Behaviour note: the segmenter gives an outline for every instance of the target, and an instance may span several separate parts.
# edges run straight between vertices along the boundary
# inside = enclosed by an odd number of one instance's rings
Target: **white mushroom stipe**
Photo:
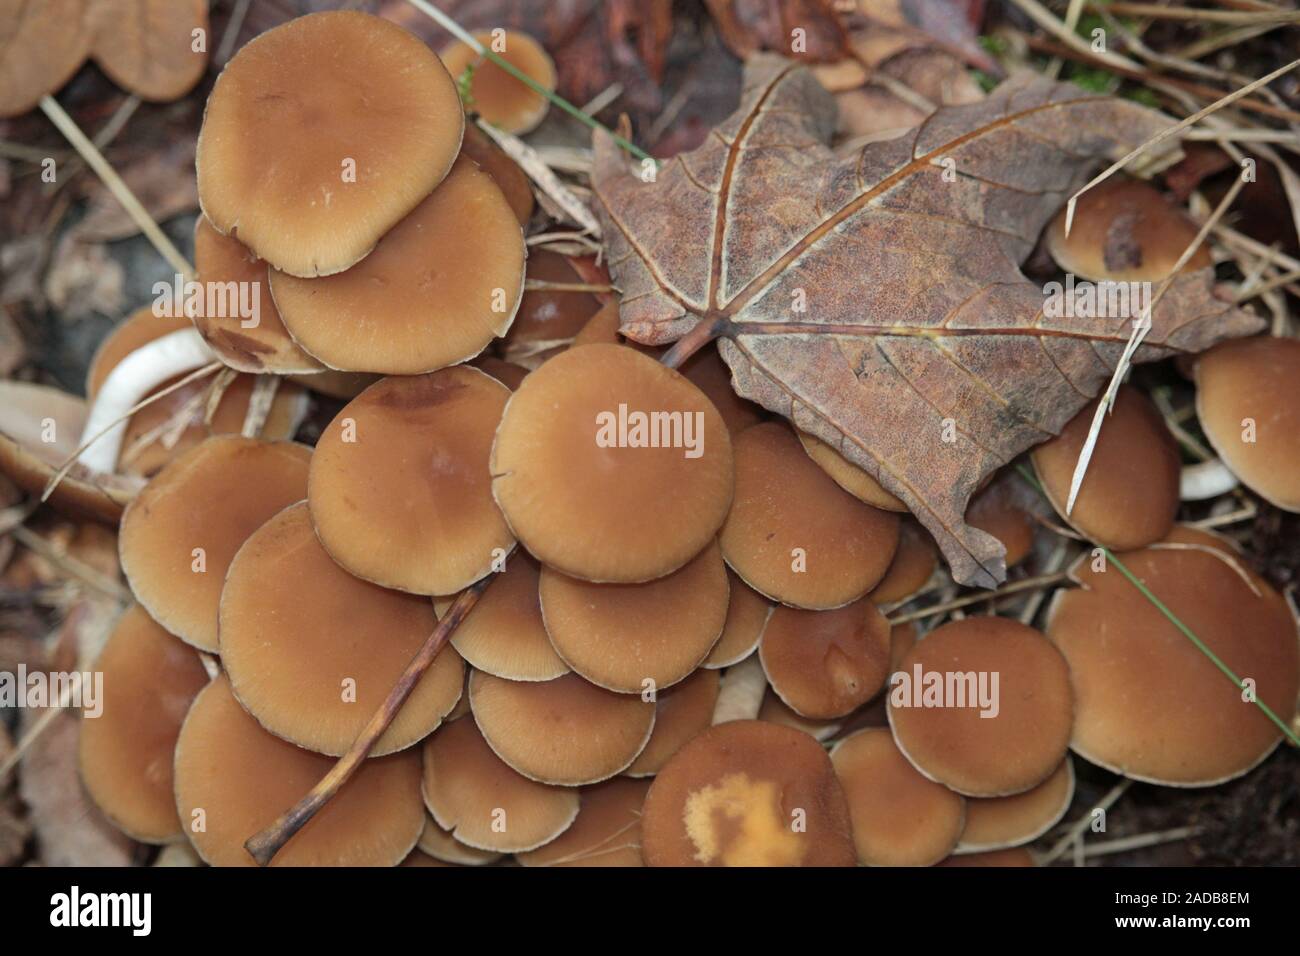
[[[757,719],[768,684],[757,651],[744,660],[728,669],[722,680],[711,724],[716,725],[736,720],[748,720]]]
[[[1216,458],[1212,460],[1182,467],[1180,475],[1180,499],[1186,501],[1195,501],[1212,499],[1233,490],[1239,485],[1239,480],[1220,459]]]
[[[186,328],[163,336],[148,343],[131,353],[113,369],[95,396],[78,447],[94,441],[77,456],[80,463],[91,471],[114,473],[129,419],[128,412],[153,390],[168,380],[216,361],[217,357],[194,328]]]

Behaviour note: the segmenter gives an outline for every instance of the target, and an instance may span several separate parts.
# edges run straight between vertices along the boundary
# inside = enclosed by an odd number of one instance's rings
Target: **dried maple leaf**
[[[640,343],[658,344],[715,333],[737,390],[837,448],[899,497],[936,537],[958,581],[992,587],[1006,577],[1002,545],[963,520],[969,497],[986,477],[1026,449],[1055,434],[1108,380],[1131,332],[1130,318],[1048,318],[1042,314],[1046,296],[1019,271],[1048,220],[1101,161],[1122,155],[1171,123],[1166,117],[1135,104],[1036,78],[1006,83],[981,103],[941,109],[904,136],[839,153],[827,146],[835,126],[834,102],[805,68],[775,56],[751,59],[739,111],[714,130],[704,145],[665,164],[653,182],[644,182],[606,135],[597,135],[593,181],[614,283],[622,290],[622,331]],[[1219,339],[1258,330],[1263,322],[1215,298],[1211,271],[1181,275],[1158,304],[1137,361],[1204,349]]]

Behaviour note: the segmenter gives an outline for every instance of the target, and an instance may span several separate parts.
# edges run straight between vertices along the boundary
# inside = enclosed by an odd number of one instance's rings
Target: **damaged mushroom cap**
[[[441,863],[452,865],[477,866],[491,864],[501,859],[504,854],[498,852],[476,849],[458,841],[447,831],[442,829],[432,818],[426,816],[425,825],[418,842],[418,851]]]
[[[522,227],[527,227],[536,204],[530,180],[519,165],[472,123],[466,123],[460,154],[471,160],[491,176],[500,189]]]
[[[1033,449],[1032,462],[1048,499],[1062,518],[1092,541],[1119,550],[1138,548],[1162,539],[1172,528],[1179,503],[1180,458],[1177,445],[1157,409],[1138,389],[1121,385],[1114,407],[1101,428],[1087,472],[1070,515],[1064,514],[1073,474],[1099,401],[1091,402],[1066,424],[1059,435]]]
[[[720,676],[717,670],[700,669],[672,687],[657,692],[655,725],[649,741],[625,774],[632,777],[643,777],[655,775],[677,750],[711,725],[720,686]]]
[[[511,767],[528,778],[545,783],[573,786],[600,781],[625,770],[645,747],[654,726],[655,706],[638,696],[616,694],[593,685],[573,673],[545,682],[512,682],[474,670],[470,682],[471,706],[474,719],[492,750]]]
[[[859,863],[874,866],[932,866],[947,857],[956,846],[963,831],[967,802],[958,794],[920,774],[901,753],[887,728],[867,728],[838,741],[829,755],[848,802]]]
[[[518,681],[547,681],[568,673],[571,669],[556,652],[547,633],[539,598],[540,566],[531,556],[521,551],[517,551],[508,558],[505,569],[479,599],[473,610],[457,628],[450,641],[466,661],[475,668],[504,679]],[[446,611],[435,602],[440,616]]]
[[[531,867],[566,866],[581,867],[639,867],[644,865],[641,850],[640,818],[649,782],[622,777],[581,788],[579,814],[571,826],[555,840],[538,849],[517,855],[516,859],[521,865]]]
[[[806,453],[819,466],[843,489],[866,504],[887,511],[904,513],[908,511],[907,506],[898,498],[884,489],[877,480],[861,468],[851,462],[828,444],[815,436],[796,428],[796,433]]]
[[[1277,507],[1294,512],[1300,511],[1300,394],[1300,341],[1290,338],[1259,337],[1222,343],[1199,357],[1196,367],[1198,417],[1210,442],[1229,468],[1250,488]]]
[[[521,229],[504,197],[489,175],[467,160],[459,161],[438,188],[386,233],[366,258],[340,274],[304,279],[274,268],[270,275],[271,289],[284,324],[300,346],[331,369],[410,375],[437,370],[477,356],[493,339],[510,329],[524,288],[525,248]]]
[[[735,498],[719,538],[726,561],[753,589],[783,603],[810,609],[837,608],[861,598],[883,578],[895,553],[899,536],[899,516],[862,503],[839,487],[803,451],[789,426],[769,421],[747,429],[735,438]]]
[[[729,599],[727,614],[722,633],[701,666],[710,669],[728,667],[744,659],[756,650],[764,627],[773,608],[772,602],[746,584],[728,567]]]
[[[885,575],[870,593],[871,601],[878,606],[904,601],[913,597],[928,583],[938,565],[938,554],[932,537],[914,519],[906,518],[901,522],[898,547]]]
[[[153,617],[170,632],[198,648],[212,652],[217,650],[218,610],[227,569],[244,540],[273,515],[306,496],[310,448],[295,443],[262,441],[232,436],[212,437],[165,466],[123,513],[119,535],[119,552],[122,568],[137,599]]]
[[[722,632],[728,609],[728,579],[720,551],[715,541],[683,567],[661,578],[640,584],[596,584],[572,578],[549,568],[542,568],[539,591],[543,618],[554,649],[567,664],[592,683],[616,692],[635,693],[668,687],[690,674],[706,657]]]
[[[227,366],[248,373],[308,374],[323,371],[323,366],[295,343],[284,326],[272,297],[267,264],[236,238],[219,233],[201,214],[196,221],[194,241],[195,266],[205,290],[204,304],[192,318],[194,326]],[[220,314],[207,315],[208,290],[219,287],[226,289],[226,307],[212,310]],[[257,306],[253,319],[245,318],[241,299],[247,293],[249,306]]]
[[[455,593],[481,578],[502,561],[515,542],[493,499],[488,466],[493,437],[511,392],[503,385],[478,369],[458,367],[423,376],[393,377],[380,380],[343,408],[321,435],[312,459],[308,497],[315,528],[329,555],[352,574],[383,586],[426,595]]]
[[[303,750],[265,731],[234,697],[225,675],[220,675],[199,693],[188,713],[177,742],[174,773],[177,809],[189,839],[205,862],[215,866],[255,865],[243,842],[270,825],[335,767],[335,759]],[[421,767],[419,750],[412,749],[398,754],[366,760],[340,790],[285,845],[272,861],[272,866],[392,866],[400,863],[417,844],[426,816],[420,793]]]
[[[607,343],[573,347],[549,360],[527,377],[508,403],[492,451],[493,493],[509,524],[526,548],[545,564],[572,577],[598,582],[637,583],[661,577],[683,566],[702,551],[716,535],[731,502],[733,479],[731,442],[721,416],[699,389],[677,372],[632,349]],[[653,438],[662,438],[657,448],[648,445]]]
[[[1008,618],[970,617],[940,626],[914,646],[890,680],[888,717],[898,748],[922,774],[966,796],[1003,796],[1022,792],[1040,784],[1058,767],[1069,745],[1074,710],[1069,671],[1064,656],[1039,632]]]
[[[525,290],[518,311],[503,344],[505,358],[536,364],[567,346],[601,308],[600,302],[591,292],[546,288]],[[583,280],[564,255],[542,248],[530,251],[526,272],[527,279],[556,284],[582,284]]]
[[[1072,750],[1089,761],[1134,779],[1172,786],[1209,786],[1240,776],[1268,757],[1282,734],[1245,692],[1238,688],[1118,570],[1085,554],[1069,571],[1081,588],[1058,591],[1049,611],[1047,633],[1067,658],[1077,697]],[[1260,577],[1247,569],[1227,538],[1180,526],[1163,542],[1123,556],[1123,564],[1240,678],[1252,681],[1253,694],[1286,722],[1295,712],[1300,670],[1296,623],[1285,601]]]
[[[519,774],[502,761],[486,743],[473,718],[467,717],[451,722],[426,739],[423,748],[424,764],[423,791],[425,803],[437,824],[460,842],[476,849],[510,853],[531,850],[554,839],[571,825],[579,811],[579,796],[575,789],[541,783]]]
[[[1081,194],[1076,205],[1070,233],[1065,235],[1066,209],[1062,209],[1045,233],[1047,248],[1061,269],[1092,281],[1160,282],[1169,276],[1181,255],[1197,236],[1199,226],[1155,188],[1139,180],[1113,177]],[[1213,265],[1208,247],[1202,243],[1183,268],[1186,273]]]
[[[850,866],[856,862],[848,805],[824,748],[807,734],[780,725],[752,720],[737,720],[713,726],[680,749],[657,776],[646,797],[641,819],[643,856],[651,866]]]
[[[355,578],[332,561],[315,536],[305,501],[282,510],[247,538],[229,566],[220,604],[219,652],[236,697],[267,730],[304,748],[330,755],[342,755],[363,731],[437,624],[431,602]],[[443,649],[420,678],[371,753],[380,755],[407,748],[435,730],[462,694],[464,664],[453,649]]]
[[[459,152],[465,120],[456,87],[440,60],[413,34],[382,18],[350,10],[305,15],[261,34],[240,49],[221,72],[208,99],[198,141],[196,163],[199,196],[203,211],[218,232],[234,236],[277,269],[296,276],[329,275],[352,267],[443,181]],[[456,240],[465,241],[463,222]]]
[[[458,80],[468,67],[473,69],[469,82],[469,101],[476,112],[492,125],[516,135],[526,134],[540,124],[549,107],[548,99],[462,41],[455,41],[442,50],[441,57],[449,73]],[[555,65],[543,47],[529,35],[516,31],[474,33],[476,40],[548,91],[554,91],[557,80]]]
[[[889,672],[890,646],[890,624],[870,600],[864,598],[834,610],[814,611],[778,606],[769,617],[759,647],[760,659],[772,690],[793,710],[806,718],[827,719],[845,716],[875,696],[884,685]]]
[[[47,0],[40,4],[31,4],[18,0],[5,0],[0,6],[0,47],[5,51],[0,61],[0,119],[17,116],[34,108],[44,95],[54,93],[76,74],[88,55],[93,36],[83,25],[87,0]]]
[[[193,698],[209,680],[197,653],[159,627],[138,604],[123,613],[92,670],[102,676],[102,695],[96,703],[98,713],[89,710],[81,722],[78,759],[81,779],[97,805],[118,828],[140,842],[167,843],[184,839],[172,788],[172,765],[177,736]]]
[[[981,799],[973,798],[966,802],[966,821],[956,852],[961,853],[995,850],[1029,843],[1051,829],[1066,813],[1074,796],[1075,780],[1072,760],[1068,755],[1046,781],[1023,793],[1005,797]]]

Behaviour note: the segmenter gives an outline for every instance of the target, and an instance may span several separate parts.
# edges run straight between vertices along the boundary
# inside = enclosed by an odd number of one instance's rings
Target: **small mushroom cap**
[[[737,720],[714,726],[681,748],[658,774],[647,795],[641,818],[643,855],[651,866],[853,866],[855,855],[847,801],[823,747],[807,734],[780,725],[752,720]]]
[[[600,781],[625,770],[648,743],[655,719],[655,707],[638,696],[615,694],[570,674],[545,682],[513,682],[475,671],[469,680],[473,717],[493,751],[520,774],[540,782],[572,786]]]
[[[1199,228],[1185,213],[1153,187],[1139,180],[1114,177],[1083,193],[1078,200],[1069,237],[1065,235],[1066,209],[1062,209],[1046,231],[1047,248],[1061,269],[1093,281],[1158,282],[1169,276],[1181,255],[1196,237]],[[1208,247],[1202,243],[1183,269],[1188,272],[1213,265]]]
[[[815,719],[827,719],[845,716],[875,696],[882,689],[889,672],[890,624],[868,599],[861,599],[843,607],[827,611],[809,611],[778,605],[769,618],[759,646],[760,659],[772,689],[796,714]]]
[[[425,824],[418,843],[418,851],[426,855],[436,862],[449,865],[477,866],[493,863],[502,858],[503,854],[493,851],[480,850],[459,842],[448,832],[444,830],[430,817],[426,817]],[[401,865],[430,865],[428,864],[410,863],[409,859]]]
[[[414,867],[454,867],[459,864],[444,861],[430,855],[418,846],[397,866],[401,868]]]
[[[938,554],[932,537],[915,520],[905,519],[901,522],[898,547],[885,575],[870,593],[871,601],[878,606],[907,600],[916,595],[929,581],[938,565]]]
[[[522,227],[527,227],[536,204],[530,180],[519,165],[512,159],[473,123],[466,123],[460,154],[471,160],[491,176],[502,192]]]
[[[410,375],[433,371],[477,356],[493,339],[510,329],[523,291],[525,250],[521,229],[502,193],[489,175],[467,160],[458,163],[439,187],[380,239],[373,252],[346,272],[315,278],[300,278],[283,271],[271,270],[271,289],[285,326],[303,349],[332,369]]]
[[[895,553],[899,535],[899,516],[864,504],[840,488],[803,451],[789,426],[769,421],[747,429],[735,438],[735,499],[719,537],[724,556],[730,567],[754,589],[783,603],[809,609],[837,608],[861,598],[883,578]]]
[[[640,818],[649,782],[624,778],[616,778],[581,789],[579,813],[572,826],[552,842],[538,849],[517,855],[516,859],[521,865],[531,867],[555,866],[578,867],[639,867],[644,865],[641,852]]]
[[[918,773],[898,749],[888,729],[868,728],[840,740],[830,752],[831,760],[848,802],[859,863],[875,866],[931,866],[950,855],[963,831],[966,801],[958,794]]]
[[[189,839],[205,862],[215,866],[255,866],[243,843],[267,827],[333,769],[336,760],[297,747],[265,731],[237,702],[224,675],[213,680],[196,698],[181,729],[176,749],[175,770],[176,804]],[[420,793],[421,767],[419,750],[412,749],[402,753],[367,760],[320,811],[305,824],[272,861],[271,866],[392,866],[400,863],[417,844],[426,816]]]
[[[219,603],[227,569],[244,540],[276,513],[306,496],[310,449],[299,444],[224,436],[211,438],[175,459],[161,470],[124,512],[118,537],[121,566],[138,601],[167,630],[200,649],[216,653]]]
[[[284,326],[272,297],[267,263],[236,239],[218,232],[204,215],[196,220],[194,242],[195,266],[205,290],[220,286],[232,290],[225,307],[214,309],[219,314],[207,315],[207,291],[202,309],[193,318],[194,326],[227,366],[248,373],[308,374],[323,371],[323,366],[299,347]],[[256,324],[250,327],[235,306],[240,305],[240,295],[257,305]]]
[[[1075,780],[1072,760],[1067,756],[1047,780],[1024,793],[1005,797],[982,799],[972,798],[966,802],[966,822],[957,849],[958,853],[977,852],[1008,848],[1031,842],[1051,829],[1066,813],[1074,796]]]
[[[638,583],[667,575],[698,555],[715,536],[731,503],[733,472],[731,443],[721,416],[704,395],[683,376],[635,350],[617,345],[595,344],[573,348],[553,357],[529,375],[512,397],[499,427],[492,454],[493,492],[512,529],[529,551],[545,564],[571,576],[598,582]],[[648,448],[648,441],[662,434],[668,444]]]
[[[711,343],[688,358],[681,366],[682,373],[704,392],[720,413],[730,432],[734,436],[744,429],[763,420],[764,410],[754,403],[740,397],[733,388],[731,371],[719,354],[715,343]],[[616,328],[618,311],[615,307]],[[633,343],[634,347],[646,348]]]
[[[480,356],[469,364],[494,378],[512,391],[516,390],[523,380],[529,373],[529,369],[511,362],[490,356]]]
[[[681,681],[701,664],[721,635],[728,608],[727,570],[715,541],[679,570],[656,580],[638,584],[596,584],[572,578],[546,567],[542,568],[539,591],[543,618],[554,649],[569,666],[596,685],[622,693],[641,693],[649,685],[658,690]]]
[[[1064,657],[1040,632],[1012,620],[998,617],[970,617],[938,627],[912,649],[890,680],[888,718],[898,747],[922,774],[966,796],[1003,796],[1026,791],[1047,779],[1064,757],[1070,740],[1073,710],[1070,674]]]
[[[371,385],[378,381],[381,377],[372,373],[356,373],[327,369],[323,371],[310,374],[287,376],[291,380],[321,395],[348,400],[354,398]]]
[[[986,532],[999,540],[1006,550],[1005,561],[1008,568],[1017,565],[1033,552],[1037,527],[1033,514],[1028,510],[1029,502],[1023,506],[1017,500],[1016,486],[1007,481],[995,480],[971,498],[965,517],[968,525]],[[1064,500],[1068,500],[1068,477],[1067,490]]]
[[[1070,571],[1081,588],[1058,591],[1049,611],[1047,632],[1067,658],[1078,701],[1071,749],[1089,761],[1134,779],[1175,786],[1210,786],[1244,774],[1266,758],[1280,740],[1280,730],[1196,647],[1114,567],[1098,573],[1086,554]],[[1254,681],[1255,696],[1286,721],[1295,711],[1300,671],[1296,624],[1285,601],[1261,578],[1247,569],[1225,538],[1180,526],[1162,543],[1122,556],[1123,563],[1238,676]]]
[[[1038,866],[1031,853],[1023,847],[978,853],[962,854],[952,856],[936,865],[943,867],[1033,867]]]
[[[1225,463],[1246,485],[1279,508],[1294,512],[1300,511],[1300,341],[1288,338],[1259,337],[1222,343],[1199,357],[1196,367],[1198,417],[1210,441]]]
[[[908,508],[901,500],[884,489],[877,480],[820,439],[797,428],[796,433],[805,451],[840,487],[868,505],[891,512],[906,513]]]
[[[305,501],[276,514],[247,539],[230,564],[221,598],[219,652],[237,698],[264,727],[276,735],[315,752],[334,755],[344,754],[378,709],[437,624],[431,602],[357,579],[333,562],[315,537]],[[463,662],[452,648],[444,648],[426,671],[371,752],[377,756],[407,748],[431,733],[462,696]]]
[[[620,322],[619,302],[614,301],[608,303],[588,319],[571,343],[573,347],[588,344],[625,344],[618,333]]]
[[[577,790],[536,782],[514,771],[491,750],[472,718],[466,717],[449,723],[427,739],[423,746],[424,764],[423,791],[425,803],[437,824],[450,832],[454,838],[473,848],[503,852],[521,852],[534,849],[553,840],[570,826],[580,810]]]
[[[827,740],[839,732],[845,722],[840,719],[815,719],[802,716],[785,704],[769,686],[764,693],[757,717],[761,721],[774,723],[804,732],[819,741]]]
[[[4,0],[0,5],[0,46],[5,50],[0,62],[0,119],[17,116],[34,108],[43,96],[57,91],[78,71],[88,55],[93,37],[84,25],[87,0],[47,0],[37,5],[21,0]]]
[[[1101,428],[1086,475],[1070,516],[1064,515],[1073,473],[1097,407],[1095,399],[1066,424],[1059,435],[1034,448],[1031,459],[1047,496],[1060,516],[1089,539],[1117,550],[1138,548],[1162,539],[1172,528],[1179,503],[1180,458],[1177,445],[1157,409],[1139,390],[1127,385],[1121,386],[1113,409]]]
[[[504,343],[504,354],[508,358],[533,364],[542,357],[548,357],[571,341],[601,308],[600,302],[591,292],[566,290],[531,289],[524,292],[517,314]],[[583,280],[564,255],[542,248],[530,252],[527,264],[527,279],[556,284],[582,284]]]
[[[699,669],[676,685],[658,692],[657,696],[655,725],[648,743],[625,773],[632,777],[654,776],[677,750],[710,726],[720,687],[720,676],[717,670]]]
[[[545,116],[550,102],[546,98],[463,42],[455,41],[442,51],[441,56],[450,74],[458,79],[468,67],[474,67],[469,86],[470,101],[475,111],[491,124],[513,134],[521,135],[534,129]],[[555,65],[542,46],[528,34],[515,31],[505,31],[499,38],[490,32],[475,33],[475,39],[547,90],[554,91],[557,80]]]
[[[102,695],[97,716],[88,711],[81,722],[79,757],[80,776],[95,803],[118,828],[140,842],[163,843],[184,840],[172,786],[172,765],[177,736],[193,698],[209,680],[196,652],[159,627],[140,606],[133,605],[122,615],[92,670],[102,675]]]
[[[138,0],[94,0],[86,9],[86,28],[95,38],[92,54],[95,61],[114,82],[144,100],[152,102],[168,102],[181,98],[199,82],[208,64],[207,46],[195,50],[194,31],[210,32],[207,0],[168,0],[164,2],[142,2]]]
[[[313,522],[324,546],[350,573],[383,586],[420,594],[452,594],[486,575],[515,543],[492,495],[488,465],[494,434],[511,393],[504,385],[477,369],[456,367],[428,375],[384,378],[344,407],[320,436],[312,462],[308,495]]]
[[[757,649],[764,627],[773,608],[772,603],[765,597],[752,589],[732,571],[728,567],[729,601],[726,620],[720,637],[701,666],[710,669],[728,667],[746,658]]]
[[[547,633],[539,598],[539,579],[542,571],[535,559],[521,551],[517,551],[507,559],[506,568],[480,598],[473,610],[457,628],[451,640],[453,645],[471,666],[500,678],[516,681],[547,681],[568,673],[571,669],[556,652]]]
[[[299,17],[263,33],[241,48],[221,73],[207,102],[195,160],[202,210],[218,231],[235,236],[277,269],[298,276],[328,275],[350,268],[444,179],[459,152],[465,122],[457,90],[438,58],[414,35],[385,19],[353,11],[331,11]]]

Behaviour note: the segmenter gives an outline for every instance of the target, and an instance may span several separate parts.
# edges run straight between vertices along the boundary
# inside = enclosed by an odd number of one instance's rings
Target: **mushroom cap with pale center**
[[[383,588],[352,576],[332,561],[315,536],[304,501],[277,513],[247,539],[230,565],[220,603],[219,653],[237,698],[271,733],[318,753],[342,755],[362,731],[437,625],[433,605],[423,598]],[[444,648],[425,671],[371,753],[380,755],[407,748],[432,732],[457,703],[463,688],[463,663],[454,649]]]
[[[307,279],[276,268],[270,271],[271,290],[285,327],[305,351],[331,369],[401,375],[429,372],[473,358],[512,325],[523,291],[526,250],[520,225],[496,182],[469,160],[458,161],[440,185],[388,231],[364,260],[340,273]]]
[[[712,543],[683,567],[661,578],[640,584],[598,584],[576,579],[545,567],[541,571],[539,591],[542,613],[553,647],[566,663],[590,682],[623,693],[640,693],[649,686],[659,690],[681,681],[701,664],[721,635],[728,611],[728,582],[726,568],[716,543]]]
[[[265,731],[235,698],[223,674],[201,691],[190,708],[177,741],[175,764],[175,802],[188,837],[204,861],[215,866],[252,866],[256,863],[244,848],[244,842],[273,823],[334,768],[335,759],[301,749]],[[406,858],[420,837],[426,815],[420,794],[421,766],[419,750],[366,760],[336,794],[289,840],[271,862],[271,866],[394,866]]]
[[[701,666],[712,669],[728,667],[743,660],[756,650],[773,605],[767,598],[748,586],[735,572],[728,568],[729,596],[727,614],[722,633]]]
[[[720,688],[720,676],[717,670],[699,669],[679,683],[657,693],[655,725],[649,741],[625,773],[629,777],[643,777],[655,775],[677,750],[710,726]]]
[[[966,821],[956,852],[963,853],[1002,849],[1031,842],[1051,829],[1067,812],[1075,792],[1075,779],[1072,759],[1068,756],[1042,784],[1020,794],[985,799],[973,798],[966,801]]]
[[[657,775],[646,798],[641,821],[643,856],[651,866],[850,866],[856,862],[848,804],[824,748],[809,735],[784,726],[753,720],[737,720],[714,726],[683,746]]]
[[[338,413],[322,434],[312,460],[308,496],[312,518],[323,545],[350,573],[380,585],[420,594],[450,594],[465,588],[499,565],[515,542],[492,496],[489,460],[493,437],[511,392],[503,385],[478,369],[457,367],[422,376],[388,377],[371,386]]]
[[[733,478],[732,445],[721,416],[700,390],[679,373],[630,348],[606,343],[574,347],[548,360],[525,379],[511,399],[498,430],[492,454],[493,494],[521,543],[543,563],[573,577],[599,582],[638,583],[664,576],[688,563],[714,539],[731,503]]]
[[[639,867],[644,865],[641,851],[640,818],[649,782],[620,777],[581,788],[579,813],[571,826],[555,840],[538,849],[517,855],[516,859],[522,866],[535,867],[561,866],[572,867]]]
[[[1058,767],[1069,746],[1074,704],[1069,670],[1060,651],[1038,631],[1007,618],[970,617],[940,626],[913,647],[890,680],[888,717],[898,748],[922,774],[966,796],[1002,796],[1022,792],[1040,784]]]
[[[568,828],[579,812],[579,798],[576,789],[539,783],[518,773],[502,761],[487,744],[472,717],[463,717],[447,724],[424,741],[423,796],[434,821],[462,843],[478,849],[505,852],[526,852],[551,841]]]
[[[462,41],[456,40],[443,49],[441,57],[449,73],[458,79],[468,67],[474,68],[469,83],[469,96],[473,109],[489,123],[515,135],[521,135],[534,129],[544,117],[549,107],[548,99]],[[476,40],[547,90],[554,91],[557,81],[555,65],[543,47],[529,35],[516,31],[474,33]]]
[[[1282,737],[1279,728],[1109,561],[1101,572],[1087,553],[1070,570],[1080,588],[1058,591],[1049,611],[1047,633],[1067,658],[1076,695],[1076,717],[1071,748],[1087,760],[1130,778],[1173,786],[1210,786],[1244,774],[1269,755]],[[1295,713],[1300,670],[1296,623],[1285,600],[1249,569],[1225,538],[1178,525],[1164,542],[1122,556],[1123,564],[1237,676],[1252,681],[1253,693],[1285,722]]]
[[[274,514],[305,497],[311,448],[288,442],[269,442],[234,436],[212,437],[164,466],[124,512],[118,538],[121,566],[138,601],[168,631],[202,650],[217,652],[218,610],[227,569],[242,543]]]
[[[196,652],[166,632],[136,604],[123,613],[92,669],[103,677],[98,716],[83,716],[79,738],[80,777],[97,805],[118,828],[140,842],[165,843],[183,840],[183,830],[176,811],[172,772],[177,735],[194,696],[208,683],[208,676]]]
[[[263,33],[242,47],[221,72],[207,101],[195,159],[201,209],[219,232],[233,235],[277,269],[298,276],[329,275],[350,268],[442,181],[459,153],[465,119],[456,87],[438,57],[411,33],[383,18],[352,11],[333,11],[299,17]]]
[[[802,608],[825,609],[840,607],[862,597],[883,578],[895,553],[899,536],[899,516],[863,503],[838,486],[803,450],[791,429],[782,423],[766,422],[747,429],[735,437],[735,498],[719,537],[726,562],[753,588],[775,600]]]

